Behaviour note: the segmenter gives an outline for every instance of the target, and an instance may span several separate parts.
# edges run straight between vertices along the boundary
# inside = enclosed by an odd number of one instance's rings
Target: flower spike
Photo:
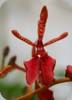
[[[20,35],[20,34],[17,30],[13,30],[11,31],[14,36],[23,41],[32,46],[36,46],[33,42],[26,38]]]
[[[46,6],[44,6],[41,11],[40,16],[40,18],[38,22],[38,36],[41,40],[42,39],[44,34],[46,21],[47,21],[48,13]]]
[[[68,36],[68,32],[65,32],[56,38],[52,39],[43,45],[45,46],[49,45],[58,41],[63,39]]]

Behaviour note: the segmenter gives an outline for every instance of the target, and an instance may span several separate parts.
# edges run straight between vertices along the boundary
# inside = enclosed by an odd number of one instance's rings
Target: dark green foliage
[[[14,99],[20,96],[24,96],[22,95],[26,94],[27,87],[25,87],[18,83],[19,84],[8,85],[10,84],[4,83],[6,82],[2,79],[0,79],[0,91],[3,97],[7,100],[16,100]],[[32,96],[30,100],[37,100],[37,96],[33,96],[33,98]]]
[[[2,95],[2,96],[8,100],[14,100],[12,99],[20,96],[23,95],[23,89],[24,87],[22,85],[18,84],[9,85],[4,82],[3,80],[0,80],[0,91]]]

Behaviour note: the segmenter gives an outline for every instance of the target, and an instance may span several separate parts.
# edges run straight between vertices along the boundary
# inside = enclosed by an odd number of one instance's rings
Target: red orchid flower
[[[47,54],[44,48],[44,47],[49,45],[66,37],[68,34],[69,33],[65,32],[58,37],[53,39],[49,41],[44,44],[43,43],[43,38],[45,30],[46,20],[47,22],[48,12],[46,6],[44,6],[41,11],[40,16],[40,18],[38,22],[38,40],[34,43],[28,39],[22,36],[21,36],[19,32],[15,30],[12,30],[13,35],[17,37],[19,39],[25,42],[33,47],[32,52],[32,59],[31,59],[28,61],[24,62],[24,63],[26,70],[26,79],[28,84],[30,85],[37,80],[39,80],[40,83],[45,85],[48,86],[53,82],[54,78],[54,69],[56,61],[56,60]]]
[[[72,78],[72,65],[68,65],[66,69],[65,76],[68,77]]]

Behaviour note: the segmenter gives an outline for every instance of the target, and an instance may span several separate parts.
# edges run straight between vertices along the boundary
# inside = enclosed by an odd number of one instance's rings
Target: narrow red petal
[[[66,71],[65,76],[72,78],[72,65],[68,65]]]
[[[34,43],[25,37],[20,35],[20,34],[17,30],[13,30],[11,31],[14,36],[23,41],[32,46],[36,46]]]
[[[44,44],[44,46],[47,46],[56,42],[63,39],[68,36],[68,32],[65,32],[63,33],[59,36],[56,38],[52,39]]]
[[[40,80],[41,78],[42,84],[43,84],[47,86],[51,84],[53,82],[54,76],[54,69],[56,61],[56,60],[49,56],[46,56],[41,58],[41,63],[40,61],[41,65],[41,75]]]
[[[38,23],[38,34],[39,38],[42,38],[45,30],[45,25],[47,20],[48,14],[48,12],[46,6],[44,6],[41,11],[40,15],[40,19]]]
[[[24,64],[26,68],[26,79],[28,84],[30,85],[34,82],[36,82],[34,81],[38,78],[39,72],[39,61],[38,57],[34,57],[36,58],[32,58],[31,60],[25,62]]]
[[[46,6],[43,6],[43,7],[40,14],[40,18],[44,20],[44,22],[46,22],[48,15],[48,11]]]

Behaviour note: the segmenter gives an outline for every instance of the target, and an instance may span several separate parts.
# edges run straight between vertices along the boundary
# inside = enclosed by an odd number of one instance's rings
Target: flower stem
[[[72,80],[71,78],[65,77],[67,78],[63,78],[55,80],[54,80],[52,84],[49,86],[48,87],[44,86],[41,88],[36,89],[33,91],[29,93],[27,93],[27,94],[16,99],[17,100],[26,100],[34,95],[39,93],[41,91],[47,89],[52,86],[56,85],[57,84],[68,82],[71,82]]]

